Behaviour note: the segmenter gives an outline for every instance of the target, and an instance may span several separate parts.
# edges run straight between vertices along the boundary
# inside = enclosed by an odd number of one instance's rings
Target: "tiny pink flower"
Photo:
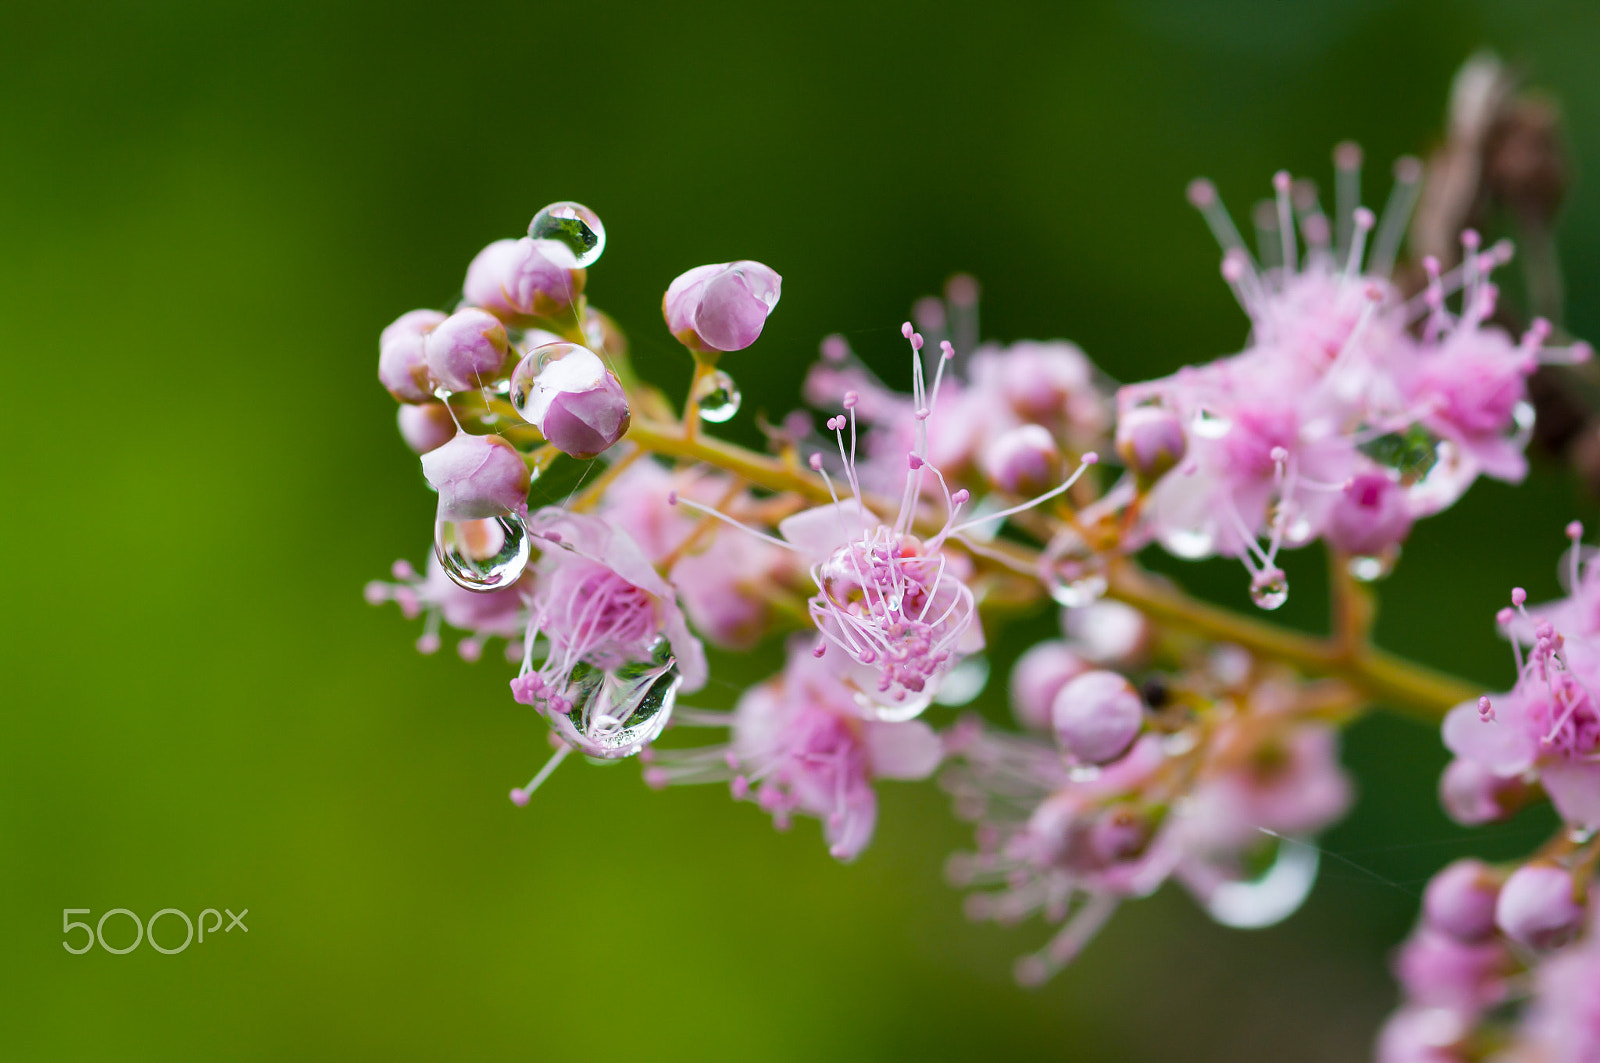
[[[1013,710],[1019,722],[1031,730],[1043,732],[1051,728],[1051,710],[1057,695],[1067,683],[1088,671],[1091,666],[1066,642],[1059,640],[1044,640],[1029,648],[1014,665],[1010,680],[1010,697]]]
[[[742,350],[752,345],[760,336],[766,319],[780,299],[781,277],[769,267],[757,262],[743,260],[734,262],[696,267],[672,281],[663,298],[663,312],[669,331],[692,351],[704,353]]]
[[[1582,928],[1585,912],[1576,899],[1573,876],[1569,871],[1549,863],[1530,863],[1519,868],[1508,877],[1498,896],[1494,918],[1500,930],[1514,941],[1535,950],[1549,950],[1565,944]]]
[[[399,406],[397,416],[399,431],[406,444],[416,453],[422,454],[440,447],[454,437],[458,429],[447,407],[438,401],[424,404],[414,404],[404,403]]]
[[[1404,489],[1390,477],[1380,472],[1365,472],[1357,475],[1345,486],[1329,514],[1326,538],[1337,548],[1354,555],[1376,555],[1404,540],[1412,527],[1413,517]]]
[[[1424,893],[1423,914],[1428,925],[1459,940],[1469,942],[1479,941],[1491,935],[1495,928],[1495,910],[1500,884],[1499,877],[1482,861],[1464,858],[1449,865],[1431,879]]]
[[[425,338],[424,346],[430,375],[443,387],[456,392],[487,386],[500,373],[508,353],[508,340],[504,325],[489,312],[470,307],[458,311],[436,326]]]
[[[1051,723],[1058,744],[1065,754],[1080,763],[1102,764],[1116,759],[1128,749],[1143,726],[1143,702],[1130,683],[1119,674],[1107,671],[1090,671],[1073,678],[1062,687],[1052,702]]]

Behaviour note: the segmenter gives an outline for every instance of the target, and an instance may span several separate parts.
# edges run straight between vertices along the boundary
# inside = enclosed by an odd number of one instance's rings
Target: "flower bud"
[[[468,390],[484,386],[492,381],[504,365],[508,348],[507,333],[499,320],[485,310],[473,307],[457,311],[434,328],[426,337],[424,343],[427,364],[432,376],[440,385],[453,391]]]
[[[1106,811],[1089,828],[1088,845],[1091,853],[1101,864],[1110,865],[1129,860],[1145,852],[1154,833],[1155,825],[1148,816],[1128,805],[1120,805]]]
[[[1494,941],[1472,944],[1423,927],[1404,944],[1396,957],[1395,972],[1409,1000],[1430,1006],[1475,1009],[1494,1004],[1504,996],[1506,957],[1503,945]]]
[[[1033,495],[1042,493],[1057,483],[1059,478],[1060,454],[1055,441],[1048,430],[1037,424],[1025,424],[1004,432],[985,447],[980,460],[986,476],[1001,490],[1017,495]]]
[[[758,262],[743,260],[734,262],[696,267],[672,281],[663,298],[663,312],[669,331],[690,350],[701,353],[742,350],[754,343],[761,333],[766,319],[780,299],[781,278],[775,271]]]
[[[1426,888],[1423,900],[1423,913],[1428,926],[1463,942],[1479,941],[1491,935],[1495,928],[1495,911],[1499,882],[1493,871],[1480,860],[1462,859],[1451,864],[1435,875]]]
[[[1137,692],[1123,676],[1110,671],[1091,671],[1078,676],[1061,689],[1052,703],[1051,718],[1058,744],[1065,754],[1081,762],[1099,765],[1114,760],[1126,751],[1140,731],[1143,721],[1143,703]]]
[[[567,455],[579,458],[591,458],[606,450],[625,434],[632,420],[626,394],[619,381],[594,352],[577,344],[559,343],[536,348],[523,358],[512,374],[510,400],[523,419],[537,426],[547,440]]]
[[[1325,537],[1337,548],[1354,555],[1375,555],[1405,539],[1414,523],[1403,488],[1388,476],[1378,472],[1357,474],[1344,488],[1330,515]]]
[[[1017,660],[1010,677],[1010,696],[1013,710],[1019,722],[1030,729],[1044,731],[1051,727],[1051,709],[1057,694],[1068,682],[1089,670],[1089,666],[1061,640],[1047,640],[1034,645]]]
[[[1176,466],[1186,454],[1187,439],[1182,423],[1174,412],[1162,406],[1136,406],[1124,411],[1118,420],[1115,435],[1115,448],[1127,467],[1145,484],[1152,483]]]
[[[583,289],[586,273],[581,269],[565,269],[545,258],[531,238],[497,240],[483,249],[469,264],[464,289],[465,300],[490,312],[507,324],[527,324],[537,318],[553,318],[567,314]]]
[[[402,404],[398,410],[398,424],[401,436],[409,447],[418,454],[428,453],[446,443],[457,433],[457,427],[448,409],[442,403],[434,402],[425,404]]]
[[[409,403],[430,402],[433,398],[434,385],[426,360],[424,348],[424,337],[447,318],[445,314],[432,310],[415,310],[402,315],[383,330],[380,336],[380,359],[378,373],[380,383],[399,401]]]
[[[446,521],[478,520],[525,510],[530,478],[528,469],[522,457],[508,441],[497,435],[474,436],[461,431],[445,444],[423,455],[421,459],[425,478],[439,494],[438,519]]]
[[[1575,901],[1573,878],[1568,871],[1550,863],[1530,863],[1519,868],[1509,876],[1501,890],[1495,907],[1495,920],[1501,931],[1516,942],[1537,950],[1553,949],[1569,941],[1583,925],[1584,909]]]

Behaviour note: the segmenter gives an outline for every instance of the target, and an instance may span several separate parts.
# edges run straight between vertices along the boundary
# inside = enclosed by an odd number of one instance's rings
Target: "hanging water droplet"
[[[905,697],[896,699],[891,693],[879,693],[875,690],[870,694],[858,690],[854,695],[857,705],[873,718],[886,722],[901,722],[916,718],[933,703],[933,693],[926,690],[922,692],[903,691]]]
[[[1391,573],[1400,554],[1400,548],[1396,545],[1387,548],[1377,555],[1359,555],[1351,558],[1348,565],[1349,574],[1358,581],[1370,583],[1382,579]]]
[[[521,518],[509,514],[498,517],[454,522],[442,520],[436,523],[435,552],[446,575],[457,585],[467,590],[485,592],[503,589],[515,583],[525,568],[531,552],[531,542]]]
[[[981,694],[987,683],[990,673],[990,664],[987,658],[979,653],[964,658],[944,677],[934,698],[935,703],[953,707],[967,705]]]
[[[1077,532],[1067,531],[1054,540],[1041,561],[1047,591],[1055,602],[1069,608],[1082,608],[1100,600],[1107,588],[1107,562],[1104,556],[1094,552]]]
[[[1250,588],[1250,596],[1256,606],[1265,610],[1276,610],[1287,601],[1289,589],[1285,574],[1280,570],[1272,570],[1253,577]]]
[[[585,268],[599,259],[605,247],[605,230],[595,212],[577,202],[563,201],[548,205],[536,214],[529,226],[528,235],[541,243],[540,251],[548,258],[565,269]]]
[[[734,417],[740,408],[742,396],[731,376],[723,370],[717,370],[701,377],[695,388],[694,395],[701,419],[713,423],[723,423]]]
[[[1315,881],[1319,863],[1319,852],[1314,846],[1291,838],[1276,838],[1274,846],[1262,851],[1272,859],[1262,873],[1251,879],[1224,882],[1214,887],[1202,901],[1208,913],[1218,922],[1228,927],[1251,929],[1271,926],[1293,914],[1308,896]]]
[[[566,741],[588,757],[609,761],[632,756],[659,735],[671,717],[681,680],[668,640],[662,637],[652,646],[650,658],[605,670],[583,661],[571,671],[563,695],[571,704],[571,709],[558,719],[557,731]]]
[[[1168,529],[1160,536],[1160,540],[1165,549],[1174,555],[1185,560],[1194,560],[1206,557],[1213,553],[1216,539],[1215,526],[1208,522],[1192,527],[1176,527]]]
[[[1223,437],[1231,430],[1232,421],[1218,412],[1207,408],[1202,408],[1194,415],[1191,426],[1195,434],[1203,438],[1216,439]]]

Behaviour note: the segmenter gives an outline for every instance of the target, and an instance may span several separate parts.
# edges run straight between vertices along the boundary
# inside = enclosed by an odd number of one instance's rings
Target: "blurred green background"
[[[687,371],[658,318],[663,286],[690,265],[752,256],[784,274],[784,298],[758,348],[730,360],[751,411],[786,411],[820,336],[838,329],[880,363],[901,354],[896,330],[911,302],[960,269],[982,278],[989,336],[1075,338],[1115,378],[1138,379],[1238,347],[1245,325],[1216,274],[1217,250],[1182,198],[1189,177],[1210,174],[1237,211],[1283,166],[1327,180],[1330,146],[1356,136],[1377,164],[1433,142],[1452,71],[1477,47],[1493,45],[1563,101],[1581,174],[1562,229],[1574,332],[1600,338],[1600,21],[1588,2],[967,4],[247,4],[13,5],[0,46],[0,308],[7,375],[0,432],[9,489],[0,725],[0,1054],[4,1059],[848,1059],[1055,1056],[1086,1061],[1359,1060],[1393,996],[1385,955],[1411,922],[1419,882],[1465,846],[1499,856],[1531,848],[1542,824],[1516,823],[1465,840],[1435,809],[1438,742],[1431,731],[1380,716],[1353,730],[1347,758],[1363,780],[1360,807],[1326,839],[1325,875],[1305,910],[1280,928],[1247,934],[1214,928],[1177,892],[1127,907],[1075,967],[1038,992],[1011,985],[1011,961],[1048,931],[967,925],[940,869],[967,837],[933,787],[886,786],[877,842],[856,866],[835,866],[808,820],[786,836],[717,787],[651,793],[633,768],[565,767],[524,811],[504,798],[544,757],[543,725],[507,698],[505,667],[413,653],[416,626],[362,603],[361,587],[398,557],[424,560],[433,506],[374,377],[377,331],[402,310],[451,301],[470,255],[553,199],[580,198],[606,220],[609,251],[589,277],[592,299],[624,322],[646,374],[672,381]],[[1385,595],[1382,641],[1495,686],[1512,674],[1490,616],[1513,582],[1550,595],[1563,521],[1596,508],[1548,464],[1520,491],[1488,485],[1418,531]],[[59,912],[248,907],[247,927],[173,955],[63,952]],[[773,660],[728,663],[701,704],[727,704]],[[1194,583],[1243,606],[1244,581],[1232,567],[1200,566]],[[1306,577],[1286,614],[1316,624],[1319,593]]]

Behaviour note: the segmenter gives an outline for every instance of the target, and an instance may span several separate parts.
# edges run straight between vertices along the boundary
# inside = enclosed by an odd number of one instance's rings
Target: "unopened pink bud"
[[[1546,863],[1530,863],[1512,872],[1500,891],[1495,912],[1495,920],[1501,931],[1513,940],[1533,949],[1542,950],[1556,948],[1570,940],[1582,926],[1585,909],[1575,901],[1573,879],[1569,872],[1555,865]]]
[[[1413,520],[1403,488],[1383,473],[1369,472],[1355,476],[1344,488],[1330,516],[1326,537],[1336,547],[1354,555],[1375,555],[1404,540],[1411,528]]]
[[[427,365],[424,347],[424,337],[447,318],[445,314],[433,310],[415,310],[402,315],[382,331],[380,338],[379,381],[400,402],[419,403],[433,401],[435,386]]]
[[[423,455],[421,459],[425,478],[439,494],[438,519],[449,521],[486,519],[525,509],[530,476],[523,458],[509,442],[497,435],[475,436],[461,431],[447,443]]]
[[[1060,452],[1055,440],[1047,429],[1037,424],[1024,424],[1003,433],[986,446],[979,460],[987,477],[999,488],[1012,494],[1031,495],[1042,493],[1059,481]]]
[[[1459,757],[1449,763],[1441,776],[1439,789],[1441,804],[1452,819],[1465,826],[1475,826],[1505,820],[1526,805],[1534,794],[1532,788],[1518,777],[1506,777],[1497,775],[1477,761]]]
[[[1072,680],[1061,689],[1052,703],[1051,718],[1057,742],[1065,754],[1081,762],[1099,765],[1113,760],[1126,751],[1140,731],[1143,721],[1143,704],[1137,692],[1123,676],[1110,671],[1090,671]]]
[[[624,387],[595,353],[577,344],[559,343],[542,346],[528,353],[512,373],[510,400],[522,418],[537,426],[548,442],[566,454],[579,458],[592,458],[609,448],[627,432],[632,417]]]
[[[463,292],[467,301],[490,312],[507,324],[526,324],[537,318],[554,318],[567,316],[583,288],[586,275],[583,269],[565,269],[545,257],[531,238],[497,240],[483,249],[469,264]]]
[[[761,334],[766,318],[779,301],[781,290],[781,277],[769,267],[754,261],[741,261],[703,266],[688,271],[673,281],[663,297],[663,312],[669,331],[690,350],[702,353],[740,350],[751,346]]]
[[[1089,665],[1062,640],[1047,640],[1034,645],[1017,660],[1010,677],[1010,696],[1013,710],[1019,722],[1032,730],[1045,731],[1051,727],[1051,709],[1057,695],[1067,683],[1089,670]]]
[[[1153,826],[1147,817],[1127,806],[1113,808],[1097,819],[1090,828],[1088,840],[1091,851],[1098,860],[1106,864],[1118,863],[1137,856],[1145,851],[1152,837]]]
[[[426,336],[424,345],[428,367],[434,380],[444,387],[453,391],[474,389],[491,383],[503,367],[508,349],[508,340],[504,325],[489,312],[474,307],[460,310],[443,321]]]
[[[448,409],[442,403],[435,402],[424,404],[402,404],[398,410],[398,424],[401,436],[409,447],[418,454],[424,454],[437,448],[448,442],[457,433],[457,427]]]
[[[1129,469],[1144,483],[1152,483],[1176,466],[1186,454],[1187,439],[1183,426],[1176,413],[1162,406],[1137,406],[1123,412],[1116,427],[1115,444],[1117,452]]]
[[[1463,859],[1451,864],[1435,875],[1426,888],[1423,901],[1423,913],[1428,925],[1461,941],[1470,942],[1484,939],[1494,932],[1496,900],[1499,890],[1499,880],[1490,867],[1479,860]]]

